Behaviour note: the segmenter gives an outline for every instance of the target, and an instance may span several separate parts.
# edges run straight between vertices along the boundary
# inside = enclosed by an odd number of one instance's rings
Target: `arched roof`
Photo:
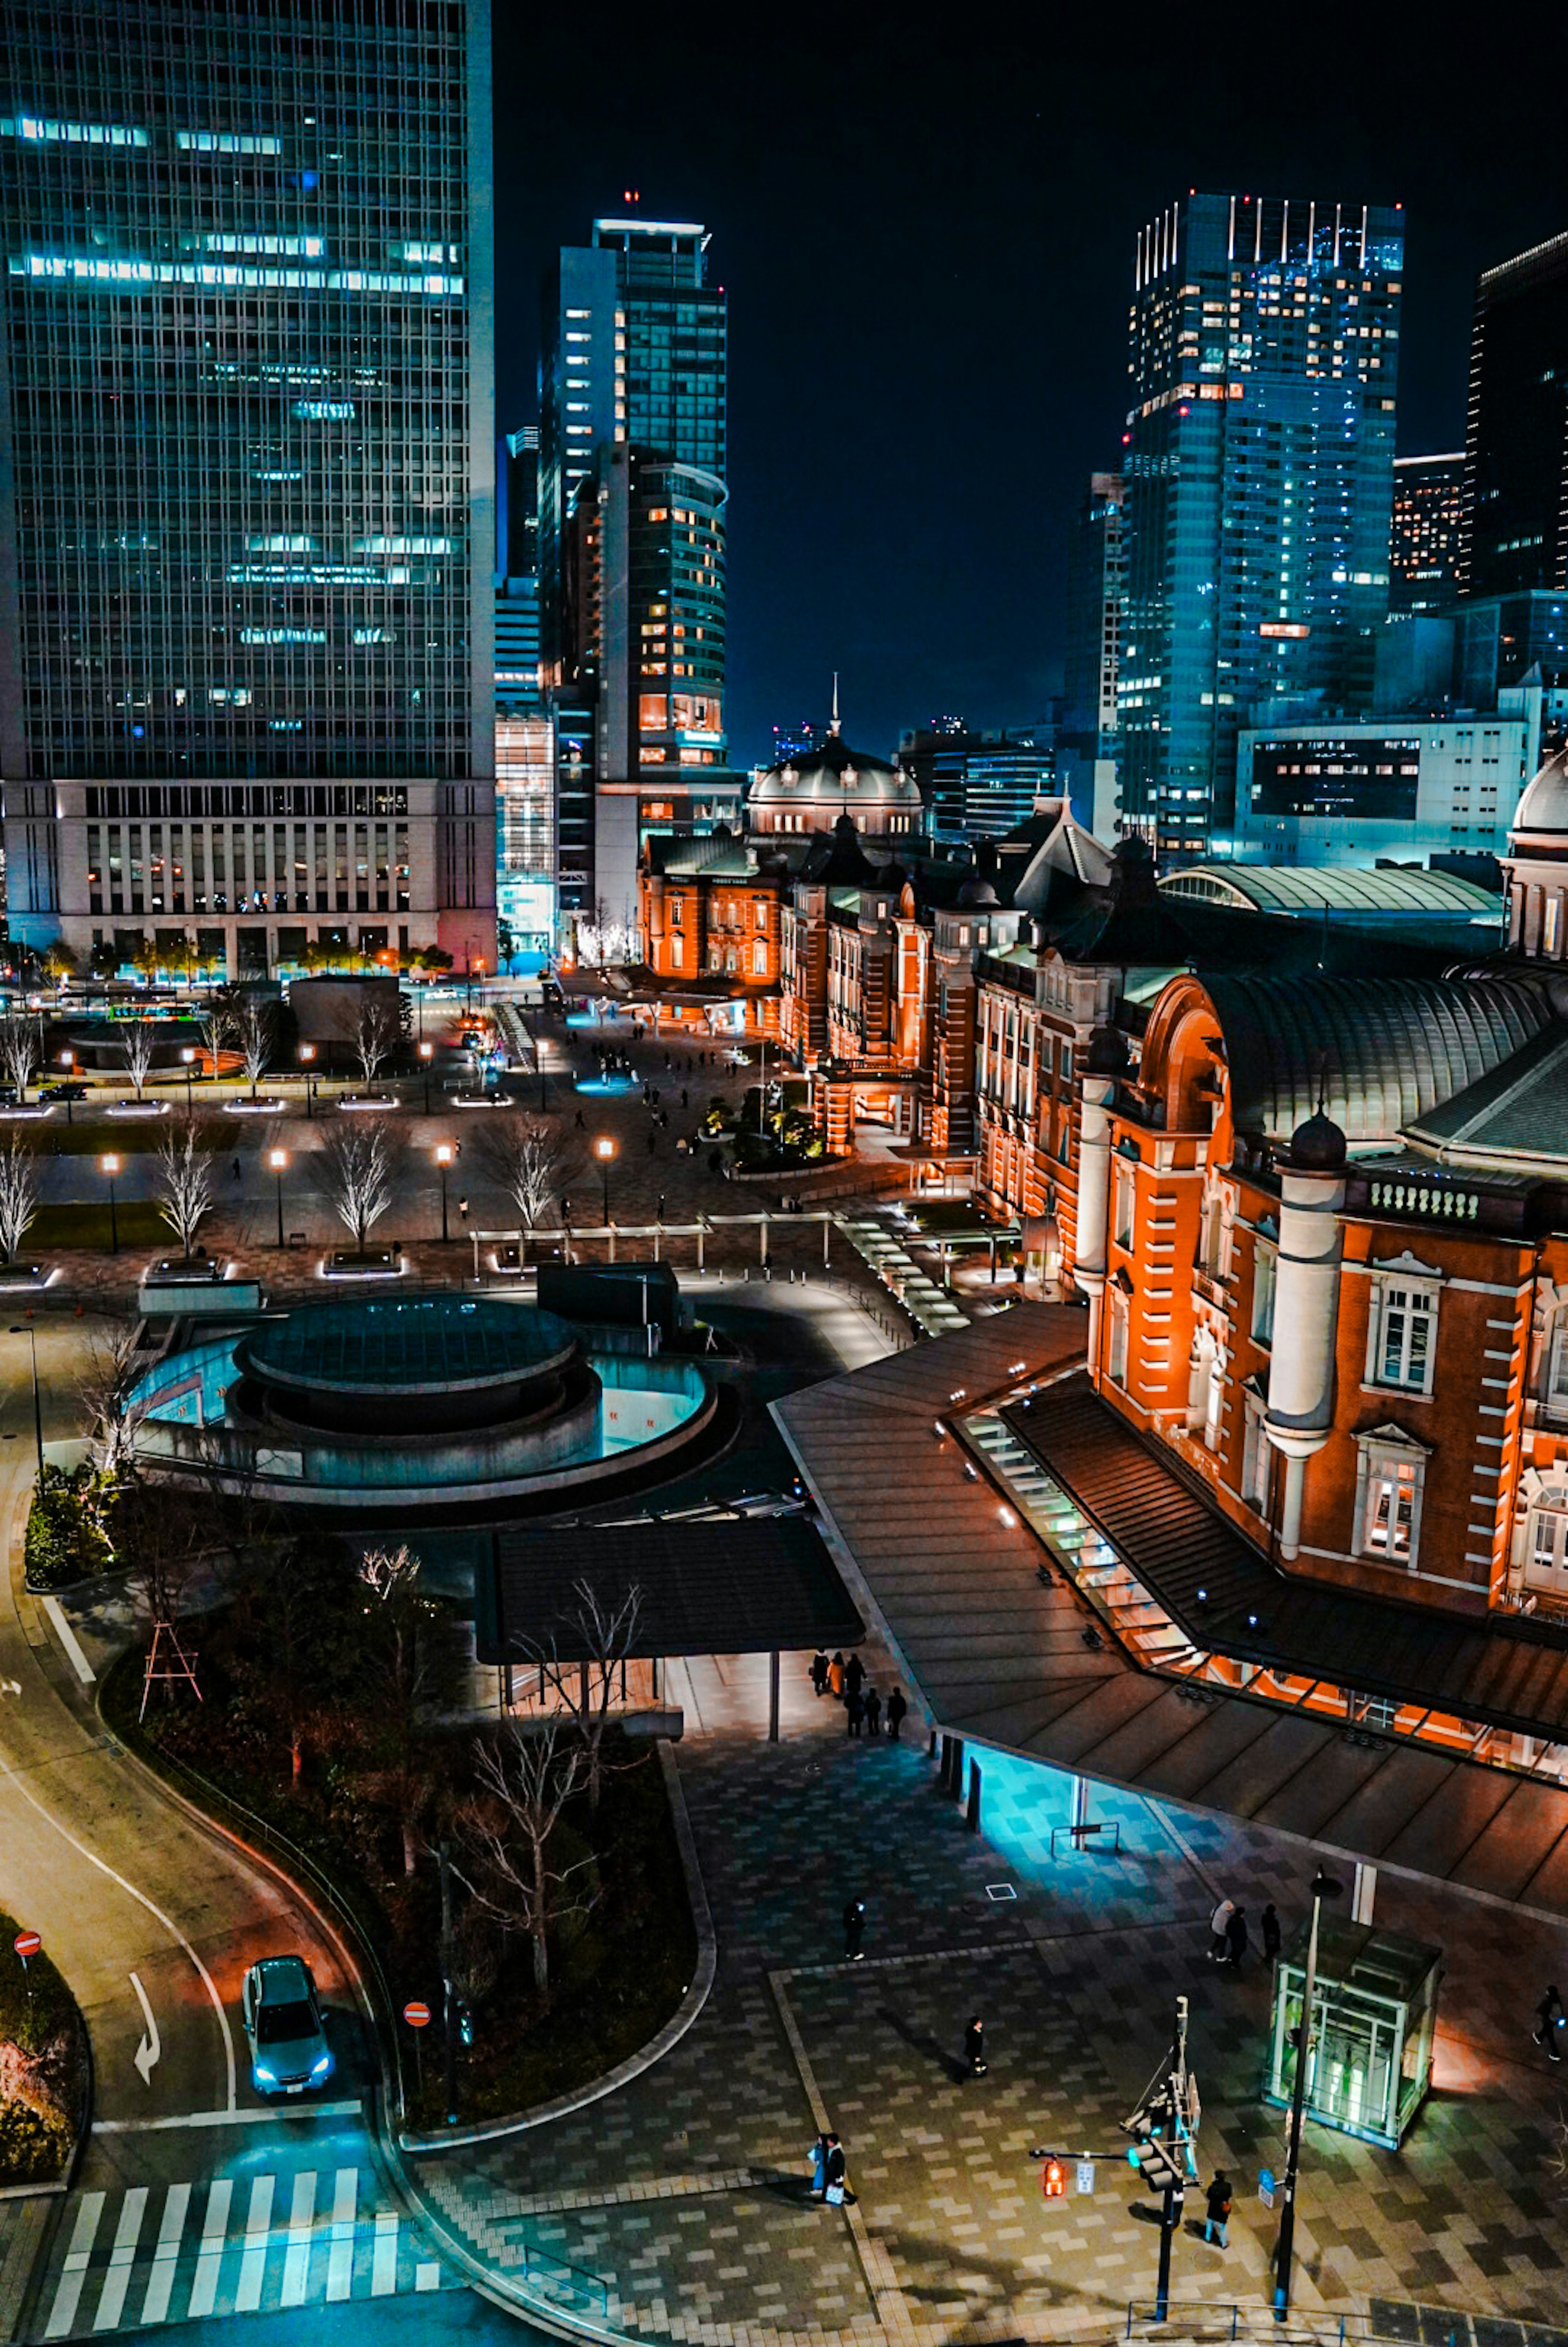
[[[1516,842],[1522,835],[1563,837],[1568,835],[1568,748],[1550,756],[1528,784],[1517,805],[1511,826],[1511,835]]]
[[[1423,978],[1345,979],[1310,976],[1278,981],[1217,978],[1203,981],[1223,1034],[1228,1065],[1233,1126],[1284,1142],[1315,1112],[1320,1089],[1325,1109],[1353,1145],[1390,1140],[1410,1122],[1506,1061],[1553,1020],[1546,990],[1523,979],[1481,976],[1463,982]]]
[[[1158,886],[1166,894],[1264,913],[1288,914],[1322,913],[1370,916],[1445,914],[1494,921],[1499,916],[1500,897],[1471,882],[1445,873],[1402,867],[1374,868],[1197,864],[1161,878]]]
[[[921,803],[918,784],[903,769],[871,753],[854,749],[833,732],[807,753],[768,769],[752,785],[748,804],[752,810],[796,809],[820,811],[826,825],[840,813],[860,807],[907,809],[918,815]]]

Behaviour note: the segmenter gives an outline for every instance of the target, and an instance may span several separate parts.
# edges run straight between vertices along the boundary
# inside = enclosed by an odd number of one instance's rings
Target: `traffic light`
[[[1046,2199],[1065,2197],[1065,2172],[1064,2160],[1053,2156],[1046,2158],[1043,2170],[1043,2193]]]
[[[1129,2163],[1151,2188],[1156,2191],[1185,2190],[1186,2176],[1180,2152],[1176,2147],[1158,2141],[1147,2141],[1129,2147],[1127,2155]]]

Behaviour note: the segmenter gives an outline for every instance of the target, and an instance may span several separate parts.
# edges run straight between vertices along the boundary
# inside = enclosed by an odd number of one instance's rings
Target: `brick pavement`
[[[616,2320],[629,2332],[696,2342],[1046,2337],[1105,2327],[1152,2288],[1157,2236],[1130,2169],[1102,2164],[1093,2197],[1044,2204],[1032,2146],[1115,2151],[1120,2121],[1160,2057],[1176,1994],[1191,1999],[1191,2055],[1204,2086],[1204,2177],[1220,2160],[1237,2183],[1229,2251],[1207,2249],[1190,2222],[1175,2253],[1179,2298],[1263,2300],[1276,2220],[1255,2197],[1257,2168],[1282,2166],[1283,2116],[1259,2100],[1268,1983],[1256,1962],[1237,1978],[1207,1965],[1206,1918],[1219,1882],[1257,1911],[1271,1895],[1290,1928],[1311,1864],[1298,1844],[1123,1796],[1099,1803],[1124,1822],[1125,1852],[1048,1858],[1048,1828],[1068,1817],[1068,1782],[984,1758],[989,1832],[972,1837],[921,1747],[853,1745],[824,1704],[776,1750],[732,1728],[682,1748],[679,1762],[720,1942],[719,1980],[698,2024],[667,2059],[616,2100],[486,2151],[424,2164],[422,2182],[484,2255],[515,2266],[525,2239],[606,2278]],[[1373,2295],[1544,2321],[1561,2319],[1568,2265],[1564,2182],[1553,2168],[1560,2096],[1527,2033],[1537,1982],[1568,1969],[1548,1931],[1498,1909],[1383,1878],[1378,1920],[1441,1943],[1449,1953],[1434,2093],[1400,2155],[1309,2127],[1298,2237],[1298,2306],[1359,2306]],[[809,2202],[803,2175],[816,2113],[843,2136],[860,2207],[839,2214]],[[869,1900],[867,1961],[845,1965],[837,1918],[851,1891]],[[963,2024],[975,2008],[986,2016],[989,2076],[968,2080],[956,2063]]]

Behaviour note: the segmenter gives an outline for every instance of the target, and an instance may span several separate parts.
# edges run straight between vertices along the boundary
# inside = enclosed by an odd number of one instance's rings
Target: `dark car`
[[[88,1087],[83,1083],[72,1081],[53,1083],[41,1089],[38,1099],[45,1103],[70,1103],[85,1102],[89,1096]]]

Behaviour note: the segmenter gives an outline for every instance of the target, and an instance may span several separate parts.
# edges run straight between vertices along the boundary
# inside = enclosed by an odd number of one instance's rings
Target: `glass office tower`
[[[1131,321],[1131,406],[1124,446],[1125,612],[1117,687],[1120,823],[1148,836],[1164,861],[1227,851],[1235,801],[1236,731],[1249,711],[1298,715],[1363,707],[1370,698],[1376,635],[1387,610],[1403,224],[1397,208],[1195,193],[1173,205],[1137,236]]]
[[[1485,597],[1532,589],[1568,588],[1568,233],[1563,233],[1480,275],[1473,319],[1465,455],[1461,569],[1462,592]]]
[[[1463,456],[1462,452],[1395,457],[1390,548],[1390,612],[1421,614],[1449,610],[1458,593],[1462,509]]]
[[[190,947],[239,976],[287,968],[317,938],[382,950],[440,943],[459,962],[494,962],[494,463],[488,0],[250,0],[239,10],[153,0],[5,0],[0,152],[5,238],[0,433],[15,461],[0,477],[0,752],[13,931],[120,960],[152,938],[173,967]]]

